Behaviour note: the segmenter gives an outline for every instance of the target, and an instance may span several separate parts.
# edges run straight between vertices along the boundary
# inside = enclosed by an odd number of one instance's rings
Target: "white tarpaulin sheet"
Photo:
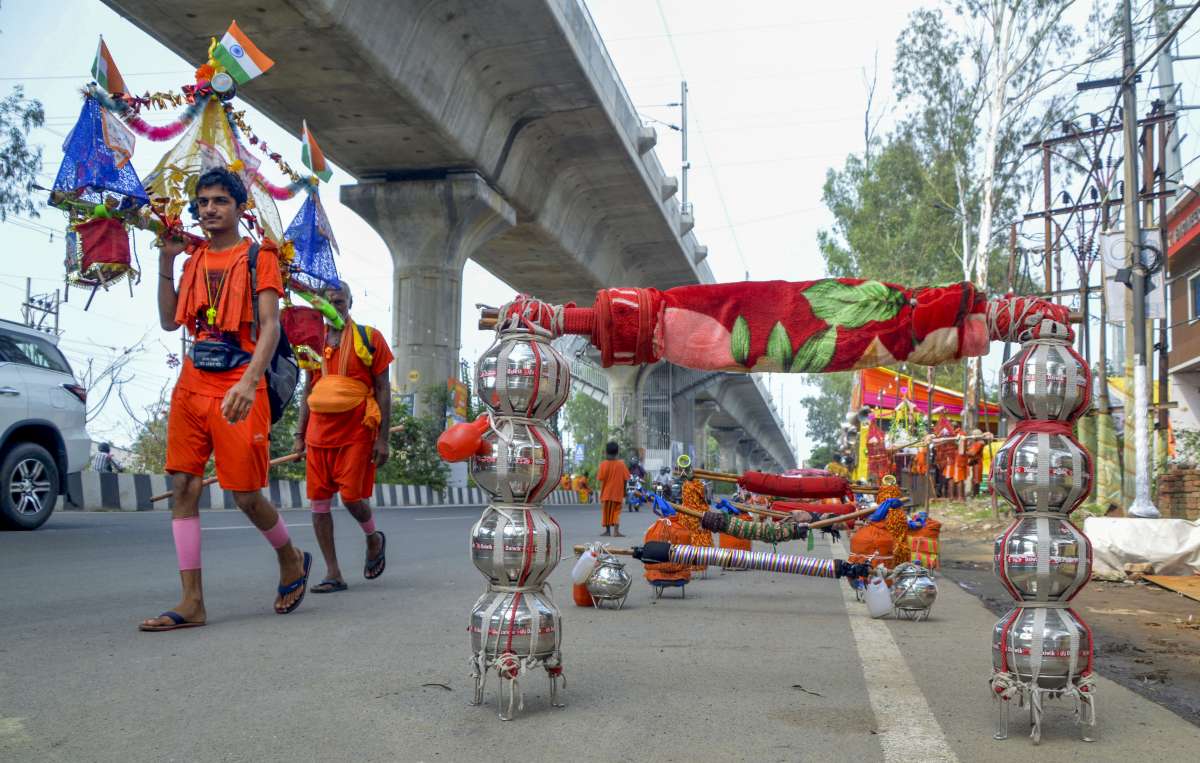
[[[1126,578],[1124,566],[1131,563],[1150,563],[1153,567],[1153,575],[1183,575],[1200,574],[1200,523],[1179,519],[1148,519],[1089,517],[1084,522],[1083,531],[1091,541],[1093,552],[1093,576],[1104,579],[1122,579]]]

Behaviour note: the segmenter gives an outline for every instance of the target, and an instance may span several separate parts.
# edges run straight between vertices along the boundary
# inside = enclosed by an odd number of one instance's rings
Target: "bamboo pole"
[[[823,520],[805,525],[811,530],[819,529],[863,516],[873,512],[874,508]],[[623,548],[613,548],[604,546],[604,551],[609,554],[625,556],[633,556],[633,549]],[[580,556],[589,547],[585,545],[576,545],[572,547],[576,556]],[[697,510],[689,509],[683,513],[695,514]],[[682,510],[683,507],[674,507]],[[703,512],[698,512],[701,516]]]
[[[274,466],[299,460],[303,455],[302,453],[292,453],[274,459],[269,462],[269,466]],[[168,491],[151,497],[150,500],[153,503],[164,499],[169,498],[173,495],[173,491]],[[216,476],[203,479],[202,486],[208,486],[217,482]],[[404,424],[389,428],[389,433],[395,433],[404,430]]]
[[[878,507],[871,507],[843,515],[838,515],[812,523],[805,523],[808,527],[817,529],[833,525],[868,515],[876,511]],[[698,518],[702,518],[706,512],[704,511],[676,504],[669,501],[665,501],[669,506],[682,513]],[[785,519],[791,519],[791,513],[760,509],[755,510],[747,509],[745,510]],[[730,502],[736,507],[741,508],[741,505]],[[816,503],[815,508],[820,505]]]
[[[742,478],[742,475],[698,469],[693,469],[694,476],[701,479],[706,479],[714,481],[735,484]],[[868,494],[875,494],[880,488],[876,487],[854,485],[848,481],[850,492]],[[802,475],[793,479],[805,479]],[[795,499],[781,498],[784,500],[793,500]],[[786,477],[790,480],[794,477]]]

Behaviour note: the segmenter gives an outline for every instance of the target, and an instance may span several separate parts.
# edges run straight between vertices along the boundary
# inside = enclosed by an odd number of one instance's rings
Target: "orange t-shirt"
[[[610,501],[623,501],[625,494],[625,484],[631,476],[624,462],[619,459],[609,459],[601,462],[597,474],[597,478],[602,485],[600,497],[601,502]]]
[[[379,433],[362,425],[366,404],[366,400],[351,410],[339,413],[318,413],[310,409],[305,438],[307,444],[319,447],[341,447],[352,443],[370,441]],[[375,377],[385,372],[395,357],[379,331],[370,330],[370,342],[374,350],[373,362],[370,370],[354,351],[354,338],[343,331],[338,348],[327,347],[325,366],[332,374],[341,368],[344,353],[350,353],[346,359],[347,376],[363,383],[373,392]],[[310,374],[310,389],[321,377],[321,370],[313,370]]]
[[[223,297],[224,273],[231,264],[236,263],[235,267],[248,268],[247,257],[251,242],[244,237],[237,245],[224,250],[211,250],[207,243],[199,247],[191,256],[197,266],[207,271],[209,293],[218,305]],[[227,391],[242,378],[247,365],[223,372],[212,372],[195,369],[190,356],[185,358],[177,385],[181,389],[200,395],[223,398]],[[276,251],[270,246],[261,246],[257,258],[254,294],[273,289],[278,295],[283,295],[283,283]],[[223,334],[208,327],[203,310],[185,327],[195,341],[221,340]],[[237,337],[242,349],[252,354],[256,344],[251,339],[251,322],[242,322]],[[259,381],[258,389],[265,389],[265,377]],[[184,301],[185,295],[181,293],[179,299]]]

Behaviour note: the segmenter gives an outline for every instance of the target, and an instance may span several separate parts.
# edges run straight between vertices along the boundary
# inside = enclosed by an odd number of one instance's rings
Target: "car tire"
[[[42,447],[32,443],[22,443],[12,448],[0,464],[0,528],[16,530],[34,530],[46,522],[55,509],[59,494],[59,470],[52,455]]]

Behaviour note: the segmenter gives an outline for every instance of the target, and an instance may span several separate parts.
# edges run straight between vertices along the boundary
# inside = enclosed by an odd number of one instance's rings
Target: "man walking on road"
[[[376,471],[389,457],[389,427],[391,399],[388,369],[394,357],[381,333],[366,325],[356,324],[349,315],[353,300],[348,285],[344,282],[326,295],[345,323],[340,331],[328,325],[322,368],[310,372],[307,393],[301,402],[299,428],[295,435],[294,450],[306,454],[307,493],[311,502],[314,531],[326,562],[327,573],[323,581],[312,589],[314,593],[338,592],[348,588],[337,561],[331,506],[333,495],[338,493],[350,514],[358,521],[366,537],[365,579],[379,578],[385,567],[386,536],[376,528],[368,498],[372,495]]]
[[[602,524],[604,528],[603,536],[624,537],[619,528],[621,506],[624,500],[626,483],[630,477],[627,467],[619,457],[619,444],[611,440],[606,446],[607,459],[600,464],[598,471],[597,478],[601,485],[600,498],[602,509]]]
[[[214,456],[218,481],[276,551],[280,573],[274,608],[279,615],[294,611],[304,598],[311,555],[293,547],[284,520],[260,491],[267,484],[271,417],[265,375],[280,338],[278,300],[284,291],[276,249],[268,241],[261,246],[239,235],[238,225],[247,203],[247,192],[240,178],[225,168],[216,168],[199,175],[191,208],[208,240],[190,244],[178,238],[160,240],[158,303],[161,326],[168,332],[183,326],[195,340],[172,394],[168,417],[166,470],[172,477],[172,526],[183,591],[179,605],[139,624],[142,631],[166,631],[206,624],[201,575],[201,530],[198,506],[207,459]],[[177,291],[173,276],[175,258],[186,250],[190,255],[185,261]],[[255,258],[255,283],[251,283],[251,257]]]

